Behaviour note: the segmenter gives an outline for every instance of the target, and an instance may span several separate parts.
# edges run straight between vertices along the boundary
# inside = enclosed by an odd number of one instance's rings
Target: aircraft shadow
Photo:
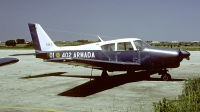
[[[60,96],[80,97],[86,97],[91,95],[94,94],[110,89],[127,83],[135,82],[144,80],[149,81],[163,81],[159,78],[151,78],[146,79],[145,76],[148,75],[153,74],[155,73],[143,72],[138,72],[133,75],[121,74],[113,76],[104,77],[96,76],[81,76],[67,75],[64,76],[68,77],[85,78],[93,78],[92,80],[78,86],[71,89],[58,94]],[[186,79],[172,79],[172,81],[183,81]],[[138,77],[135,77],[136,76]]]
[[[47,73],[38,75],[30,76],[22,77],[19,79],[23,79],[36,78],[46,77],[53,76],[64,76],[61,74],[68,73],[66,72],[56,72],[52,73]]]
[[[143,71],[141,72],[137,72],[132,75],[122,74],[120,74],[112,76],[103,77],[99,76],[79,75],[61,75],[68,72],[61,72],[47,73],[38,75],[22,77],[19,79],[24,79],[37,78],[53,76],[65,77],[82,78],[90,78],[91,80],[87,82],[73,88],[69,90],[67,90],[63,92],[58,94],[60,96],[80,97],[86,97],[91,95],[94,94],[110,89],[127,83],[142,81],[163,81],[159,78],[146,78],[146,76],[154,74],[154,72],[149,72]],[[186,79],[173,79],[170,81],[183,81]]]

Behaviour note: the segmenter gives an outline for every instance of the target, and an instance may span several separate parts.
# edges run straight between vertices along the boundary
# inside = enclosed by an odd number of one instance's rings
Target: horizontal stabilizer
[[[37,53],[26,53],[22,54],[13,54],[8,56],[15,56],[28,55],[35,55]]]
[[[6,65],[15,63],[19,61],[17,58],[0,58],[0,66],[5,66]]]

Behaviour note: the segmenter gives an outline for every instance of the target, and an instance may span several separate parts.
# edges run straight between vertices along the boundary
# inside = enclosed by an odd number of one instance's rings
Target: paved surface
[[[179,94],[181,94],[183,80],[190,77],[194,77],[200,75],[200,59],[199,61],[200,52],[191,52],[191,61],[184,60],[179,68],[168,71],[172,76],[173,80],[168,82],[160,81],[160,77],[156,74],[152,76],[151,80],[146,80],[136,79],[129,75],[119,75],[124,73],[120,72],[109,73],[111,77],[104,79],[99,78],[101,71],[95,70],[92,71],[92,78],[90,82],[91,73],[91,69],[80,67],[75,67],[64,64],[43,62],[41,59],[37,59],[33,56],[18,56],[20,61],[18,63],[6,66],[0,68],[0,112],[8,111],[27,112],[27,111],[32,112],[61,112],[65,111],[70,112],[87,112],[91,111],[96,112],[122,112],[126,111],[131,112],[139,112],[153,111],[152,103],[157,102],[164,97],[169,98],[175,98]],[[32,50],[0,50],[0,57],[8,57],[9,54],[22,53],[28,53],[35,52]]]

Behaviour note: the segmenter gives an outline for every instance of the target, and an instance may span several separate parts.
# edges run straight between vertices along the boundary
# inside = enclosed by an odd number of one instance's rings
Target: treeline
[[[165,42],[155,43],[151,43],[147,42],[152,46],[161,47],[178,47],[185,46],[183,47],[192,46],[200,46],[200,43],[199,43],[195,42],[197,43],[189,42],[183,42],[175,43]]]
[[[16,46],[16,44],[25,44],[25,39],[18,39],[14,40],[7,40],[5,43],[6,46]]]

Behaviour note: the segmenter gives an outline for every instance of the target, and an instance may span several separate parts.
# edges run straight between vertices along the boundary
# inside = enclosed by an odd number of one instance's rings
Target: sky
[[[93,41],[98,40],[97,35],[98,35],[104,40],[109,40],[121,38],[138,38],[142,39],[146,41],[200,41],[200,0],[0,0],[0,41],[5,41],[11,39],[15,40],[21,38],[31,42],[31,38],[28,26],[28,23],[39,23],[44,29],[53,41],[62,41],[89,40]]]

